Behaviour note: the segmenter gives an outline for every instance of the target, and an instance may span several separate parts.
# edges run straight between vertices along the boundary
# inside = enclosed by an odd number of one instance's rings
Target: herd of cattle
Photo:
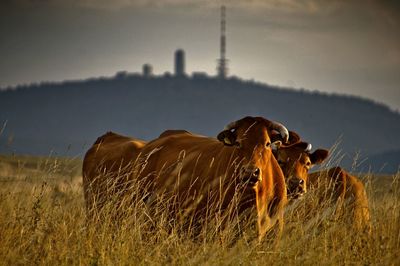
[[[167,130],[154,140],[147,142],[137,139],[123,136],[110,132],[98,138],[86,154],[83,163],[83,184],[86,207],[89,215],[99,210],[111,201],[117,209],[124,198],[134,195],[146,206],[150,207],[160,200],[168,202],[169,211],[184,220],[188,217],[199,224],[214,217],[214,213],[226,213],[226,221],[230,221],[235,217],[255,217],[258,240],[263,239],[267,232],[274,231],[278,234],[282,231],[284,211],[288,203],[298,201],[306,192],[320,186],[326,186],[325,195],[329,194],[330,200],[334,206],[341,204],[350,210],[352,225],[357,231],[369,231],[369,216],[368,201],[363,184],[358,179],[339,167],[314,173],[308,173],[311,167],[324,161],[328,156],[328,151],[320,148],[311,153],[311,144],[302,141],[299,135],[279,123],[260,117],[246,117],[230,124],[214,138],[197,135],[184,130]]]

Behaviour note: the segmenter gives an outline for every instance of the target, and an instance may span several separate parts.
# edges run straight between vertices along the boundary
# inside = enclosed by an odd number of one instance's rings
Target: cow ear
[[[329,155],[329,151],[324,149],[317,149],[317,150],[310,154],[310,159],[312,164],[319,164],[323,162],[328,156]]]
[[[228,146],[232,146],[236,145],[237,141],[236,140],[236,131],[226,130],[224,130],[218,134],[217,139],[223,143],[224,145]]]
[[[282,143],[282,141],[274,141],[271,145],[271,147],[272,151],[276,152],[281,147]]]

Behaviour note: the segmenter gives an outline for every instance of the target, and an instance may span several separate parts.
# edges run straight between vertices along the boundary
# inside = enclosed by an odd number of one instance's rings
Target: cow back
[[[133,169],[141,150],[145,143],[144,141],[119,135],[111,132],[109,132],[98,138],[85,155],[83,162],[83,166],[82,170],[84,194],[87,211],[98,210],[111,198],[118,194],[123,194],[126,190],[125,186],[129,183],[128,181],[133,178]]]
[[[360,180],[343,169],[339,167],[335,167],[328,170],[316,172],[309,175],[309,183],[310,189],[317,192],[321,201],[328,202],[335,205],[336,213],[336,217],[347,220],[349,220],[355,230],[362,232],[370,233],[371,228],[370,221],[370,217],[368,199],[364,185]]]

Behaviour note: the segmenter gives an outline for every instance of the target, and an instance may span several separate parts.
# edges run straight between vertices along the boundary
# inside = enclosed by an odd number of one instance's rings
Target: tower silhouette
[[[185,54],[183,50],[181,49],[179,49],[175,51],[175,76],[180,77],[185,76]]]
[[[153,74],[153,69],[151,65],[149,64],[144,64],[142,68],[143,70],[143,76],[148,78],[152,76]]]
[[[220,28],[221,32],[220,39],[220,58],[216,61],[218,62],[217,69],[217,74],[219,78],[224,79],[226,78],[228,73],[227,62],[228,61],[225,57],[226,51],[226,34],[225,36],[226,28],[226,10],[225,6],[221,6],[221,21]]]

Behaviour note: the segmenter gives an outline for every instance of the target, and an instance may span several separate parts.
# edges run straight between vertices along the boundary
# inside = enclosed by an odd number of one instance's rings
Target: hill
[[[64,156],[81,156],[97,137],[107,131],[112,131],[148,140],[157,136],[166,129],[185,129],[205,135],[214,136],[229,122],[247,115],[261,116],[284,123],[287,127],[296,131],[306,140],[311,141],[314,147],[330,147],[339,142],[338,150],[345,157],[343,164],[350,164],[356,152],[363,158],[393,150],[400,150],[400,140],[395,132],[400,132],[400,114],[392,111],[386,106],[372,101],[351,96],[322,94],[317,92],[298,91],[232,78],[224,80],[202,76],[192,78],[167,76],[147,78],[137,75],[125,74],[110,78],[101,78],[59,83],[47,83],[25,86],[0,91],[0,124],[6,124],[0,138],[0,153],[47,155],[51,152]],[[368,165],[362,164],[358,170],[369,169]]]
[[[370,156],[365,163],[365,165],[367,165],[371,167],[371,171],[378,173],[397,173],[400,169],[400,150],[391,150],[393,151],[388,151],[376,154]]]

